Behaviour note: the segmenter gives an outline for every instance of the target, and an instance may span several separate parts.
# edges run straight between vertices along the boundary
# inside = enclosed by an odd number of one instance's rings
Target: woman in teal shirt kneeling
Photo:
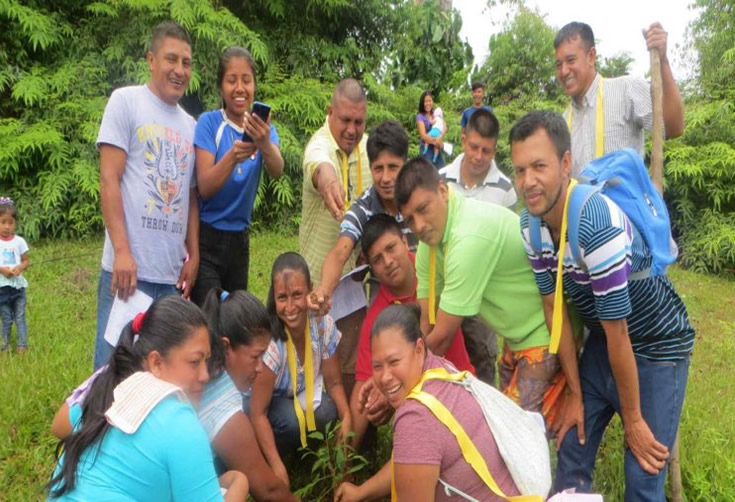
[[[210,340],[205,317],[196,306],[176,296],[166,296],[154,302],[146,314],[141,314],[125,328],[109,364],[94,381],[82,405],[76,404],[69,410],[75,432],[62,441],[64,451],[50,484],[50,500],[159,501],[163,500],[244,501],[247,495],[247,480],[242,473],[231,471],[218,478],[215,473],[209,442],[189,401],[199,399],[208,380],[207,360],[210,356]],[[223,498],[221,487],[227,490]]]

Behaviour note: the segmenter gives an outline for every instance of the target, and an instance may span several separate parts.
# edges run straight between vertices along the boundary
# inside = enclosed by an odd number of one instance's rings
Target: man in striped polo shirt
[[[500,128],[498,120],[492,112],[485,109],[479,109],[472,113],[463,130],[462,136],[463,152],[450,164],[439,171],[446,184],[459,194],[481,201],[498,204],[514,210],[517,200],[517,195],[509,178],[499,170],[494,160]],[[480,379],[495,387],[495,371],[498,352],[497,335],[476,316],[465,318],[461,324],[470,357]]]
[[[628,147],[635,149],[644,157],[644,130],[650,130],[652,125],[652,108],[650,83],[641,78],[626,76],[615,78],[604,78],[595,71],[596,52],[593,32],[588,24],[577,22],[572,22],[563,27],[557,34],[554,42],[557,78],[565,93],[572,99],[564,115],[571,133],[572,149],[572,176],[576,177],[587,163],[607,153]],[[666,138],[680,137],[684,130],[683,104],[667,56],[667,34],[659,23],[653,23],[648,29],[643,31],[648,50],[655,49],[660,54],[663,91],[663,115]],[[601,132],[596,129],[600,121],[603,125]]]
[[[596,453],[605,429],[614,414],[620,414],[624,427],[626,448],[624,464],[626,482],[625,501],[663,501],[667,460],[675,439],[683,402],[694,335],[685,306],[668,278],[662,275],[633,280],[630,275],[650,267],[652,258],[648,247],[621,209],[606,196],[598,193],[591,196],[582,209],[578,224],[581,264],[577,264],[568,245],[564,253],[563,289],[567,298],[572,300],[590,333],[578,366],[582,395],[568,394],[567,410],[578,410],[583,404],[585,436],[572,427],[563,438],[559,449],[555,491],[573,487],[580,491],[590,491]],[[547,313],[547,324],[551,325],[558,260],[558,245],[572,162],[569,130],[562,116],[549,110],[526,114],[510,130],[511,155],[516,186],[528,205],[521,217],[522,236]],[[530,214],[541,218],[542,256],[537,255],[530,243],[528,224]],[[562,345],[572,337],[565,304]]]

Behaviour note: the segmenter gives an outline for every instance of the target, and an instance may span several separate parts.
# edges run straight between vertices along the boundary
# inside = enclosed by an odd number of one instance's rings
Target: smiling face
[[[586,48],[580,36],[576,36],[561,43],[555,52],[556,64],[556,71],[557,79],[561,85],[566,95],[578,100],[582,98],[591,84],[595,77],[595,65],[596,51],[595,47]]]
[[[224,337],[222,340],[225,347],[225,363],[227,372],[240,392],[245,392],[249,390],[258,374],[260,374],[263,368],[261,356],[267,350],[270,340],[270,333],[266,331],[259,333],[253,337],[249,345],[242,344],[233,348],[228,338]]]
[[[194,329],[182,344],[171,348],[164,358],[158,351],[153,351],[146,357],[146,366],[157,378],[176,385],[181,388],[194,403],[198,403],[205,386],[209,379],[207,368],[207,361],[210,356],[210,342],[208,329],[203,325]]]
[[[255,87],[255,78],[253,69],[245,58],[241,57],[232,57],[229,61],[222,79],[220,89],[225,105],[226,111],[232,120],[234,119],[241,121],[245,112],[249,110],[254,99]]]
[[[394,325],[387,327],[371,339],[372,355],[373,377],[375,384],[387,398],[391,405],[396,408],[403,402],[410,391],[421,379],[425,357],[425,348],[423,339],[419,339],[414,343],[408,341],[399,327]]]
[[[433,97],[430,95],[426,95],[424,98],[424,110],[426,114],[430,113],[433,108]]]
[[[15,234],[16,222],[15,218],[10,211],[7,211],[0,215],[0,237],[7,239],[11,238]]]
[[[394,192],[395,182],[399,172],[405,161],[404,157],[397,156],[387,150],[383,150],[370,165],[370,168],[373,181],[373,185],[381,200],[386,201],[392,201],[394,197]]]
[[[439,244],[443,236],[448,214],[448,189],[444,183],[440,182],[435,192],[421,187],[415,188],[406,204],[400,207],[401,214],[409,227],[419,240],[431,246]]]
[[[532,134],[522,141],[513,142],[511,146],[511,157],[514,170],[515,185],[516,189],[524,198],[530,214],[541,217],[554,210],[558,210],[558,205],[564,202],[561,196],[564,187],[568,181],[571,167],[571,155],[567,150],[560,160],[553,143],[545,129],[539,128]]]
[[[485,89],[481,87],[477,87],[479,88],[473,90],[472,93],[472,97],[474,106],[479,108],[482,105],[485,94]]]
[[[367,102],[356,103],[338,95],[333,104],[328,107],[328,121],[330,132],[340,148],[349,155],[361,141],[365,128]]]
[[[468,129],[466,133],[462,135],[462,140],[464,152],[462,167],[467,170],[467,174],[474,179],[484,179],[490,169],[496,150],[497,138],[486,138],[482,136],[476,131]]]
[[[169,105],[176,105],[186,92],[191,75],[192,67],[192,61],[191,48],[187,42],[171,37],[165,37],[158,45],[155,52],[149,51],[146,56],[151,75],[149,85],[153,93]]]
[[[392,231],[387,231],[376,240],[370,247],[367,254],[367,258],[372,272],[379,282],[391,290],[402,290],[409,282],[413,283],[415,275],[414,268],[410,258],[408,246],[405,237]]]
[[[311,289],[304,274],[301,271],[292,269],[286,269],[276,274],[273,280],[273,291],[276,309],[276,313],[283,323],[292,333],[302,333],[305,328],[307,313],[307,297]]]

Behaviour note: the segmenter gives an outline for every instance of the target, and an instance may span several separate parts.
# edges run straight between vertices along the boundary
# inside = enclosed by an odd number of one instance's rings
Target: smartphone
[[[251,114],[255,114],[259,117],[265,122],[267,121],[270,113],[271,108],[269,105],[255,101],[252,107]],[[243,142],[253,142],[252,138],[246,133],[248,132],[243,132],[242,139]]]

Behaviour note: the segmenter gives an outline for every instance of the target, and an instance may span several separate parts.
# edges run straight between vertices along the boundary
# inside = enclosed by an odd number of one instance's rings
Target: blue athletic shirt
[[[48,500],[71,501],[125,502],[184,501],[223,501],[214,467],[212,454],[207,437],[190,404],[179,401],[176,396],[169,396],[156,405],[135,433],[127,434],[115,427],[110,427],[98,451],[97,445],[90,447],[83,453],[78,465],[75,489],[56,500],[52,497]],[[70,409],[70,418],[75,430],[80,426],[81,404],[74,404]],[[56,471],[64,460],[62,456]]]
[[[229,178],[224,185],[212,198],[205,200],[200,197],[200,220],[222,231],[238,232],[250,228],[251,216],[260,178],[263,162],[262,153],[257,150],[256,155],[235,166]],[[215,165],[232,147],[235,140],[240,140],[243,133],[242,129],[226,118],[223,110],[213,110],[202,114],[196,125],[194,140],[195,147],[208,151],[215,156]],[[280,147],[280,140],[275,126],[270,124],[270,141]]]
[[[488,105],[484,105],[479,108],[474,107],[474,105],[465,109],[462,114],[461,121],[461,127],[466,128],[468,122],[471,117],[476,110],[483,109],[490,112],[493,112],[493,108]]]
[[[638,356],[656,360],[673,360],[685,358],[692,350],[695,334],[685,306],[670,280],[663,275],[628,281],[630,274],[649,268],[652,258],[647,245],[620,208],[609,198],[599,193],[590,197],[583,208],[579,225],[579,238],[580,256],[584,264],[583,268],[577,265],[572,256],[570,245],[566,248],[563,263],[564,270],[563,283],[564,293],[573,300],[580,315],[593,336],[605,336],[600,321],[626,319],[633,351]],[[521,218],[521,230],[525,249],[530,261],[540,293],[544,295],[554,293],[558,262],[558,250],[553,242],[548,227],[541,221],[542,256],[537,256],[530,245],[528,222],[528,212],[524,208]]]

